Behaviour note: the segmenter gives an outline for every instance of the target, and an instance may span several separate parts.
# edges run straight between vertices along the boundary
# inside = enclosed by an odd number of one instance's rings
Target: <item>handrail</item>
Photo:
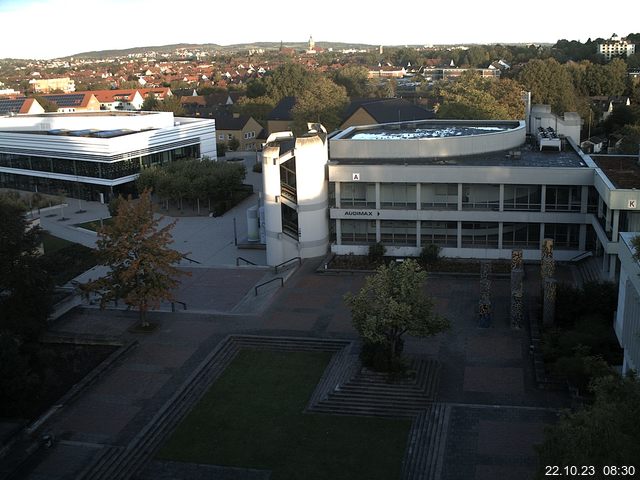
[[[257,296],[258,292],[258,288],[266,285],[275,281],[280,280],[281,285],[280,286],[282,287],[284,283],[284,281],[282,277],[277,277],[268,281],[255,286],[254,288],[255,296]]]
[[[274,267],[274,273],[278,274],[278,268],[279,268],[295,260],[298,260],[300,266],[302,262],[302,261],[301,257],[297,256],[299,257],[294,257],[279,264]]]
[[[586,251],[579,254],[570,259],[569,258],[569,262],[576,262],[583,259],[593,256],[593,252],[590,250],[588,251]]]
[[[187,304],[184,302],[178,301],[176,300],[171,302],[171,308],[172,312],[176,312],[175,305],[177,303],[183,306],[183,310],[187,310]]]
[[[253,265],[257,265],[257,264],[242,257],[236,257],[236,266],[239,266],[240,259],[248,264]]]
[[[194,260],[190,258],[185,255],[182,255],[182,258],[189,261],[193,263],[201,264],[202,263],[196,260]]]

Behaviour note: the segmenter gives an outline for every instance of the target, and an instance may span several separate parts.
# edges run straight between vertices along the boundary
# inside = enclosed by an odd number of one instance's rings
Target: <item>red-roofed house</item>
[[[140,110],[144,101],[144,99],[138,90],[134,89],[123,89],[119,90],[101,90],[92,92],[99,101],[101,110],[114,111],[118,110],[123,111],[129,111]]]

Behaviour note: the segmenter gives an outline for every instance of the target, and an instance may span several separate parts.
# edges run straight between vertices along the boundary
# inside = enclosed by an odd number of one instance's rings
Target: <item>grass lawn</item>
[[[272,470],[272,480],[339,480],[392,480],[400,477],[401,464],[411,420],[405,419],[389,419],[309,414],[302,413],[331,356],[329,353],[286,352],[274,352],[243,349],[197,406],[190,412],[158,454],[160,459]]]
[[[42,237],[44,250],[42,261],[45,267],[51,275],[56,285],[63,285],[79,275],[93,267],[97,264],[97,258],[95,253],[91,248],[56,237],[45,232]]]
[[[79,224],[75,224],[74,226],[97,232],[98,230],[101,226],[101,224],[100,220],[96,220],[92,221]],[[108,218],[103,219],[103,224],[107,225],[111,223],[112,222],[112,218],[110,217]]]

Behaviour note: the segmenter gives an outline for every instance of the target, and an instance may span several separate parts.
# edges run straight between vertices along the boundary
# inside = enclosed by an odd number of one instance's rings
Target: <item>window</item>
[[[371,183],[349,182],[342,182],[340,185],[340,196],[341,208],[376,208],[375,195],[375,184]]]
[[[499,210],[499,185],[481,184],[464,184],[463,189],[462,208],[470,210]]]
[[[234,134],[228,134],[227,136],[228,140],[232,140],[234,138],[233,135]]]
[[[386,245],[400,246],[404,245],[411,246],[416,246],[416,221],[395,221],[389,220],[387,221],[381,221],[381,241]]]
[[[559,249],[577,249],[579,245],[579,226],[574,224],[552,224],[549,223],[545,224],[544,235],[547,238],[552,238],[554,241],[554,248]]]
[[[541,211],[541,187],[534,185],[504,185],[504,210]]]
[[[219,134],[219,140],[223,140],[225,139],[225,135],[223,134]]]
[[[341,238],[342,244],[355,244],[359,245],[376,243],[376,221],[358,220],[341,220]]]
[[[416,209],[416,184],[410,183],[382,183],[380,189],[380,202],[381,208],[402,209]]]
[[[282,220],[282,228],[284,233],[296,240],[299,240],[298,219],[297,211],[282,202],[281,206]]]
[[[502,236],[503,248],[510,248],[514,247],[519,248],[527,248],[538,249],[540,246],[540,224],[528,223],[504,223]]]
[[[498,248],[498,223],[486,222],[473,223],[469,222],[462,222],[462,247],[473,248]]]
[[[421,208],[426,209],[445,209],[456,210],[458,205],[458,184],[421,184]]]
[[[579,212],[581,207],[581,186],[546,186],[546,200],[545,209],[548,211],[574,211]]]
[[[442,247],[457,247],[457,222],[422,221],[420,226],[421,232],[421,246],[432,244],[438,245]]]

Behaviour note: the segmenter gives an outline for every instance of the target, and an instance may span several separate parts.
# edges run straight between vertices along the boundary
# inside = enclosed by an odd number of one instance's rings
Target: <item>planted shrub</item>
[[[384,256],[386,252],[386,247],[381,242],[377,242],[377,243],[370,245],[368,255],[370,260],[378,263],[382,263]]]
[[[427,244],[422,248],[419,259],[420,263],[423,268],[427,266],[432,264],[437,263],[440,258],[441,249],[438,245],[432,244]]]

